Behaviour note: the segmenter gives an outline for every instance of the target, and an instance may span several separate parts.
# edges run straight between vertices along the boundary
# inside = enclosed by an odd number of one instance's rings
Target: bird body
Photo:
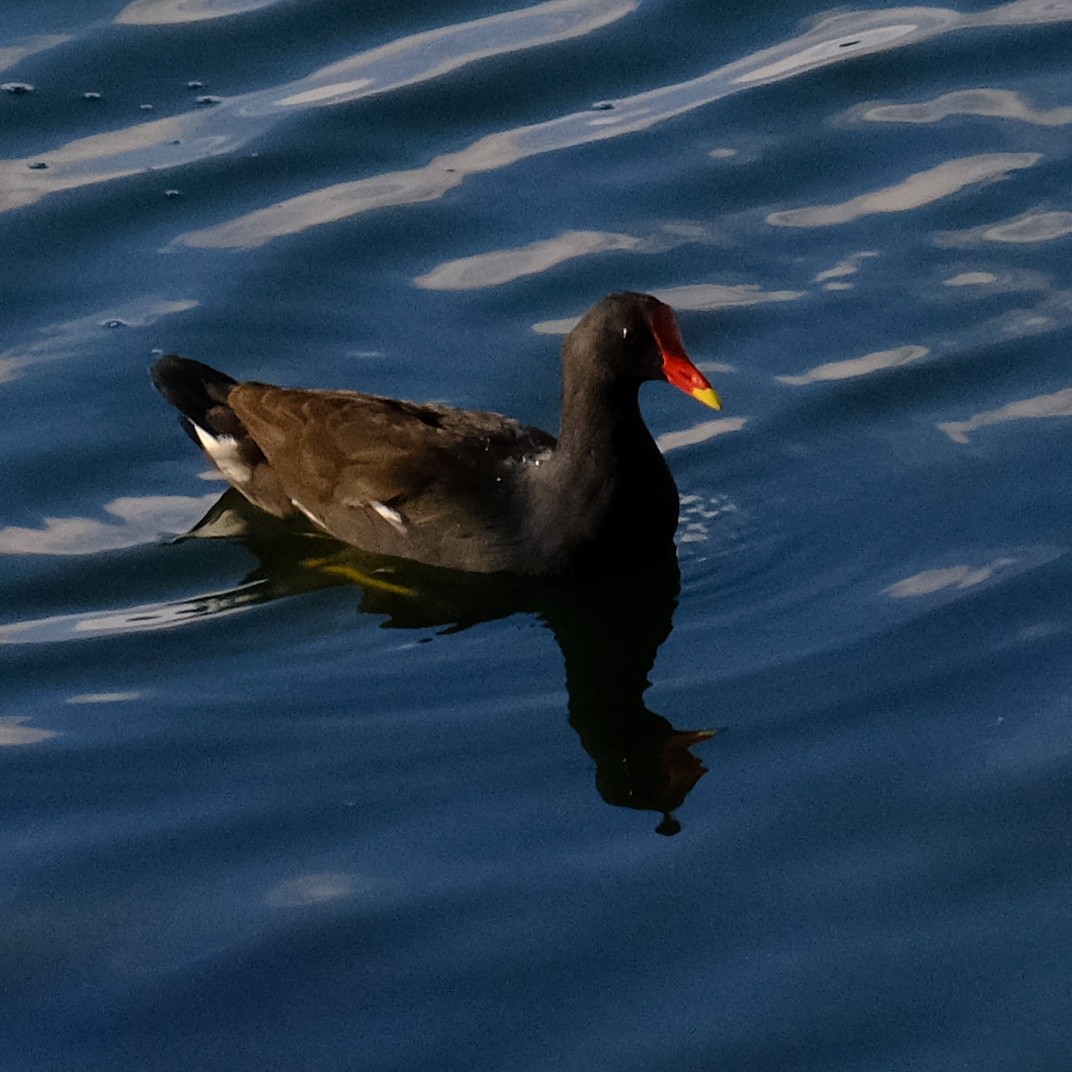
[[[563,418],[559,437],[493,413],[390,399],[356,392],[295,389],[238,381],[201,363],[168,354],[152,370],[157,388],[180,411],[187,430],[231,484],[256,506],[278,517],[301,515],[317,529],[364,550],[461,570],[539,575],[596,570],[670,547],[679,512],[675,483],[639,412],[638,388],[647,379],[666,379],[717,409],[719,399],[685,354],[671,309],[649,296],[627,293],[608,296],[586,313],[564,342]]]

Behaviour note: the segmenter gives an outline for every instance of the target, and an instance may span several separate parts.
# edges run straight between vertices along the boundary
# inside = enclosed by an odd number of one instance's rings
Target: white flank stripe
[[[369,504],[377,514],[392,525],[399,531],[404,533],[406,531],[404,521],[401,515],[396,511],[381,502],[373,500]]]

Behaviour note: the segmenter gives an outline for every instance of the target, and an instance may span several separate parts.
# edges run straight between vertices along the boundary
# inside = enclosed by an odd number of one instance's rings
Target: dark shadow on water
[[[236,493],[228,491],[186,538],[225,537],[237,539],[258,559],[258,567],[243,580],[242,590],[256,592],[255,603],[346,583],[361,589],[361,610],[383,617],[385,628],[437,628],[446,634],[517,613],[533,613],[551,630],[564,657],[570,723],[596,765],[596,785],[608,804],[660,813],[659,833],[673,835],[681,829],[674,813],[707,770],[689,749],[714,735],[717,730],[680,730],[645,706],[644,697],[658,649],[670,633],[680,585],[678,562],[675,553],[624,576],[571,581],[473,575],[368,554],[284,524],[254,509]]]

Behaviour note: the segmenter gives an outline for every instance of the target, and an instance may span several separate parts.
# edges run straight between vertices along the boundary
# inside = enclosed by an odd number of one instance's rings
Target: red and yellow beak
[[[685,351],[675,316],[669,307],[660,304],[656,309],[652,319],[652,328],[663,359],[663,372],[667,382],[690,395],[698,401],[716,410],[720,410],[723,406],[719,395],[704,376],[695,366]]]

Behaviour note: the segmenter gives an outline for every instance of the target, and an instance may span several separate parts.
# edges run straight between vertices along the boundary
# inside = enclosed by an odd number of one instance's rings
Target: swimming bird
[[[641,415],[637,395],[643,382],[662,379],[716,410],[722,406],[717,393],[687,356],[673,309],[650,295],[622,291],[603,298],[585,313],[564,339],[562,410],[558,437],[498,414],[392,399],[349,391],[294,389],[235,379],[204,364],[172,354],[160,358],[151,371],[157,389],[180,413],[184,427],[230,484],[254,505],[277,517],[303,516],[316,530],[368,551],[464,571],[541,576],[604,571],[663,554],[672,548],[679,507],[676,484]]]

